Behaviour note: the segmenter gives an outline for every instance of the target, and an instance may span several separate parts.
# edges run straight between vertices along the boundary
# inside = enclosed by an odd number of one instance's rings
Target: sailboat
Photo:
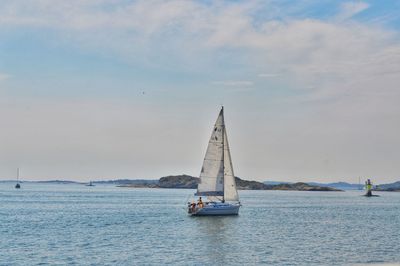
[[[85,185],[88,186],[96,186],[91,182],[93,181],[89,181],[89,183]]]
[[[17,182],[15,186],[16,189],[20,189],[21,187],[20,183],[19,182],[19,168],[17,168]]]
[[[224,119],[224,109],[222,107],[214,126],[212,132],[208,145],[200,175],[200,179],[195,196],[199,196],[198,203],[193,202],[188,204],[188,213],[194,216],[230,215],[238,215],[240,205],[233,169],[230,151],[228,142],[226,129]],[[202,196],[207,198],[203,203]]]

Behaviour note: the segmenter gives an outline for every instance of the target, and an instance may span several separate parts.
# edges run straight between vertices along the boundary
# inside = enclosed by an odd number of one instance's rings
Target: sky
[[[359,178],[372,178],[377,184],[400,180],[400,1],[268,0],[259,1],[101,0],[0,0],[0,180],[15,178],[17,166],[23,180],[63,179],[80,181],[122,178],[153,179],[172,174],[199,175],[211,130],[220,108],[223,104],[235,175],[249,180],[304,181],[343,181],[357,183]]]

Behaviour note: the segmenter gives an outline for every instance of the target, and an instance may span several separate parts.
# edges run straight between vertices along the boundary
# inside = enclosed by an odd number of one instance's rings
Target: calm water
[[[14,190],[13,184],[1,183],[0,188],[0,265],[108,265],[243,265],[267,264],[272,265],[345,265],[375,263],[391,263],[400,262],[400,193],[381,193],[381,198],[366,198],[358,196],[359,192],[328,193],[320,192],[240,191],[242,206],[238,217],[190,217],[186,214],[185,203],[192,190],[142,189],[132,189],[107,186],[88,187],[77,185],[63,185],[23,184],[22,190]]]

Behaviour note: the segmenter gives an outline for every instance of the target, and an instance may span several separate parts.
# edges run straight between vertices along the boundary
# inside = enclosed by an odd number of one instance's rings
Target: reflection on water
[[[186,198],[193,190],[132,189],[103,186],[90,187],[74,185],[52,185],[24,183],[22,190],[15,190],[13,184],[0,183],[0,265],[50,264],[101,265],[130,265],[134,264],[157,265],[254,265],[258,264],[281,265],[353,265],[380,264],[400,262],[400,193],[382,193],[380,198],[359,197],[359,192],[325,193],[319,192],[240,191],[242,205],[239,216],[225,217],[190,217],[186,211]]]
[[[194,225],[201,234],[201,242],[197,242],[204,245],[204,251],[210,261],[220,265],[229,263],[229,261],[225,259],[226,254],[230,254],[225,249],[231,249],[235,244],[236,239],[234,238],[236,229],[234,219],[238,219],[238,216],[223,216],[221,217],[192,217],[194,221]]]

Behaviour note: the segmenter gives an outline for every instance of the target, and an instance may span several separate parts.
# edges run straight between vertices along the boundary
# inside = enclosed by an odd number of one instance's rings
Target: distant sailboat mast
[[[19,168],[17,168],[17,184],[15,186],[16,189],[19,189],[21,187],[19,183]]]

